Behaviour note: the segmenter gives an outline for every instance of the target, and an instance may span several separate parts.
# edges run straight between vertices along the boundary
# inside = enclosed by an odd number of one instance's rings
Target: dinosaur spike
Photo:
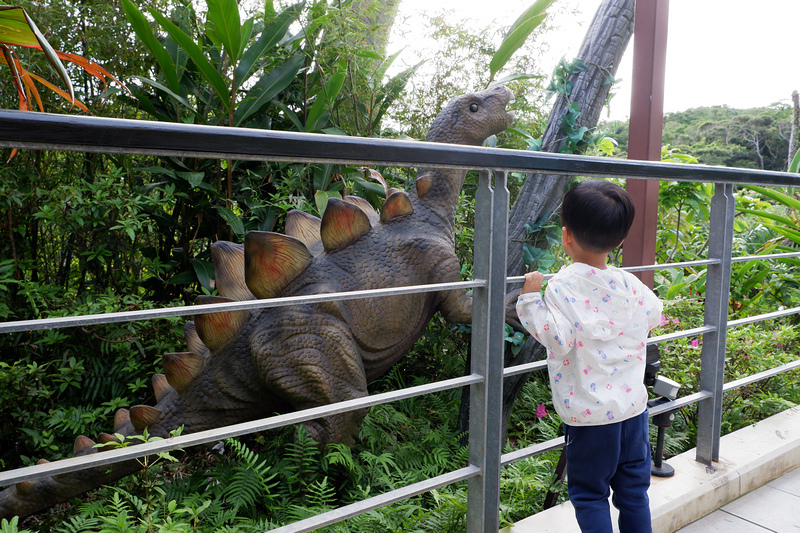
[[[354,242],[370,231],[371,225],[368,217],[361,209],[350,203],[330,197],[322,219],[321,230],[321,237],[326,252],[334,251]]]
[[[412,214],[413,212],[413,208],[408,194],[402,191],[398,191],[390,195],[382,207],[380,216],[381,222],[385,223],[400,217]]]
[[[320,232],[321,219],[320,218],[298,210],[292,210],[287,213],[285,225],[286,234],[303,242],[313,255],[317,255],[323,250]]]
[[[92,449],[96,443],[89,438],[83,435],[79,435],[74,441],[73,450],[73,456],[76,456],[85,452]]]
[[[50,462],[46,459],[42,458],[38,460],[36,464],[39,465],[46,464]]]
[[[377,215],[377,213],[372,205],[366,200],[358,196],[346,195],[343,199],[344,201],[352,204],[358,207],[368,215]]]
[[[250,231],[245,238],[245,275],[248,288],[259,298],[270,298],[278,296],[285,287],[310,264],[313,257],[303,242],[293,237],[269,232],[262,232]]]
[[[34,482],[30,480],[26,480],[20,482],[16,484],[16,490],[19,495],[26,495],[30,493],[35,486]],[[12,529],[15,531],[17,529]]]
[[[430,190],[432,186],[433,182],[431,175],[426,173],[421,175],[416,179],[415,183],[417,191],[417,196],[420,198],[424,197]]]
[[[114,431],[117,432],[121,431],[130,421],[130,414],[128,409],[121,408],[116,411],[114,419]]]
[[[244,246],[226,241],[216,241],[211,248],[211,253],[214,266],[217,290],[221,296],[240,301],[251,300],[256,298],[246,286],[244,276]]]
[[[159,402],[168,394],[174,389],[170,386],[167,380],[165,375],[159,373],[153,375],[151,379],[152,384],[157,402]]]
[[[403,192],[399,189],[394,187],[392,187],[387,190],[387,194],[386,196],[387,198],[396,192]]]
[[[194,319],[196,331],[204,344],[212,351],[217,351],[228,343],[235,335],[251,314],[249,310],[239,310],[235,311],[226,311],[196,315]],[[234,300],[227,298],[213,296],[201,295],[196,298],[195,303],[200,305],[233,302]]]
[[[188,321],[184,327],[184,336],[188,349],[192,352],[203,357],[207,357],[209,353],[209,349],[202,341],[197,333],[196,327],[194,321]]]
[[[167,353],[162,356],[162,361],[165,375],[170,386],[171,386],[179,392],[185,389],[188,384],[197,376],[203,367],[205,360],[200,356],[191,352],[183,352],[181,353]]]
[[[98,442],[103,444],[114,443],[120,443],[119,439],[115,436],[104,432],[98,433]]]
[[[117,448],[116,443],[120,442],[116,436],[104,432],[98,433],[98,443],[104,444],[104,446],[100,447],[98,451],[104,451]]]
[[[161,416],[161,411],[153,407],[144,405],[137,405],[130,408],[130,417],[132,425],[137,431],[141,431],[146,428],[151,426],[159,421]]]

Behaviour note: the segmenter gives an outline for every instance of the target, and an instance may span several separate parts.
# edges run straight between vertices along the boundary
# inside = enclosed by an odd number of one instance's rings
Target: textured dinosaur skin
[[[158,404],[118,411],[113,431],[125,435],[140,434],[146,426],[150,435],[164,436],[182,424],[186,434],[367,395],[367,384],[388,370],[414,344],[436,311],[452,322],[471,322],[471,298],[462,291],[448,291],[197,315],[184,329],[189,352],[163,356],[164,372],[152,378]],[[391,190],[379,215],[361,198],[331,199],[321,220],[295,211],[287,217],[287,235],[251,231],[242,245],[219,241],[212,247],[217,289],[222,297],[199,297],[198,303],[288,296],[460,281],[460,266],[454,250],[454,225],[456,205],[466,172],[459,170],[421,168],[414,189],[408,193]],[[426,140],[479,146],[485,138],[509,127],[514,116],[505,110],[512,93],[503,86],[454,98],[433,122]],[[22,482],[0,493],[0,517],[26,516],[139,469],[137,462],[131,461],[113,466]],[[354,441],[366,413],[365,409],[308,422],[305,426],[319,443]],[[82,436],[75,441],[75,456],[99,452],[93,441]],[[98,442],[109,442],[114,437],[101,433]]]

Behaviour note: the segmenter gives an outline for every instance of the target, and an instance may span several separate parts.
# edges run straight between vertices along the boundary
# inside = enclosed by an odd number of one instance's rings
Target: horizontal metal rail
[[[304,533],[339,522],[346,519],[407,499],[425,492],[474,477],[480,473],[480,468],[473,466],[469,466],[451,472],[373,497],[305,519],[271,530],[270,533]]]
[[[382,297],[409,294],[473,288],[485,286],[486,280],[475,279],[471,281],[420,285],[342,292],[221,303],[172,307],[148,310],[139,310],[85,315],[16,321],[0,323],[0,334],[6,333],[114,323],[182,316],[191,316],[202,314],[229,311],[247,310],[295,305],[311,304],[329,301],[349,300],[372,297]]]
[[[620,269],[629,272],[634,272],[662,270],[714,265],[721,262],[717,259],[700,260],[671,263],[661,263],[657,264],[622,267]],[[763,255],[747,256],[736,257],[732,258],[732,262],[741,262],[757,260],[767,260],[800,257],[800,252],[792,252],[788,253],[783,253]],[[524,275],[522,276],[512,276],[507,279],[507,284],[518,283],[524,283]],[[550,279],[555,274],[544,274],[544,280]]]
[[[542,361],[537,361],[513,366],[504,368],[503,377],[505,378],[516,375],[530,372],[544,369],[548,366],[546,360],[540,360]]]
[[[713,326],[706,325],[698,327],[682,330],[676,332],[655,336],[647,339],[647,345],[655,344],[659,344],[676,340],[682,338],[697,336],[713,332],[717,329]]]
[[[734,257],[730,260],[733,262],[741,262],[761,260],[767,260],[800,257],[800,252],[789,252],[785,253],[767,254],[762,255],[744,256]]]
[[[744,325],[792,315],[800,313],[800,306],[768,313],[728,321],[727,327],[730,328]]]
[[[718,264],[721,262],[717,259],[707,259],[703,260],[689,261],[684,262],[670,263],[626,267],[622,269],[631,272],[649,271],[658,270],[662,270],[684,268],[696,266],[705,266]]]
[[[508,171],[532,172],[696,182],[800,186],[800,176],[784,172],[570,155],[545,152],[490,148],[402,140],[362,138],[319,134],[250,129],[83,116],[73,116],[0,109],[0,147],[208,158],[221,159],[333,163],[398,166],[430,166],[472,169],[502,169]]]
[[[17,469],[0,473],[0,487],[26,480],[41,478],[124,461],[168,451],[204,444],[257,432],[275,429],[285,426],[304,422],[330,415],[362,409],[430,393],[440,392],[469,385],[482,383],[484,378],[476,373],[466,376],[369,396],[252,421],[160,440],[105,451]]]
[[[694,404],[704,399],[712,397],[712,393],[709,391],[701,391],[661,404],[648,408],[649,414],[652,417],[665,412],[680,409],[680,408]]]
[[[764,371],[727,383],[723,387],[723,391],[726,392],[784,373],[794,370],[800,369],[800,360],[795,360],[795,361]]]
[[[501,456],[501,465],[506,466],[514,462],[532,457],[563,447],[564,443],[564,437],[562,436],[547,441],[529,446],[521,449],[506,453]]]

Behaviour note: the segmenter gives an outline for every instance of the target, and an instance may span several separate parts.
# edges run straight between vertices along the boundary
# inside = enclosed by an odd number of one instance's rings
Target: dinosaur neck
[[[430,185],[426,187],[418,181],[409,193],[413,203],[419,207],[420,215],[425,216],[429,225],[440,229],[448,235],[452,236],[454,232],[456,210],[460,193],[465,177],[466,171],[454,169],[423,169],[417,173],[418,179],[430,180]]]

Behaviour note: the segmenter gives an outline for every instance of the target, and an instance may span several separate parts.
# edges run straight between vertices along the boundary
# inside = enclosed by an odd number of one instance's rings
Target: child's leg
[[[616,474],[612,478],[610,484],[614,492],[612,500],[614,505],[620,510],[619,523],[620,532],[648,533],[652,530],[649,503],[647,492],[650,484],[651,468],[651,461],[648,430],[648,416],[646,412],[638,416],[621,423],[621,440],[619,464]]]
[[[565,426],[568,495],[575,511],[577,521],[583,533],[612,533],[612,525],[608,501],[609,495],[609,483],[617,468],[620,432],[617,423],[600,426]]]

